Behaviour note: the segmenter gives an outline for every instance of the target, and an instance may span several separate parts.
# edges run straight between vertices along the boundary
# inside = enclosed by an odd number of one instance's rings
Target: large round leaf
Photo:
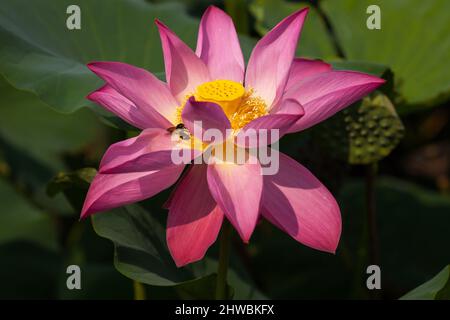
[[[45,102],[60,111],[70,112],[88,104],[86,95],[101,85],[102,81],[92,74],[85,65],[91,61],[101,60],[120,61],[144,68],[163,78],[164,67],[160,39],[154,22],[156,18],[162,20],[186,42],[193,47],[197,37],[198,19],[188,16],[183,3],[168,3],[154,4],[141,0],[60,0],[56,2],[52,0],[36,0],[32,2],[24,0],[3,2],[0,8],[0,71],[16,88],[33,91]],[[70,5],[77,5],[81,11],[81,29],[68,30],[66,22],[70,15],[65,12]],[[248,56],[254,41],[247,37],[240,37],[244,55]]]
[[[128,206],[105,213],[94,215],[92,220],[95,231],[101,236],[109,239],[113,241],[115,245],[115,264],[117,269],[127,276],[138,281],[152,285],[159,285],[163,286],[174,285],[190,280],[194,278],[192,271],[186,268],[178,269],[173,262],[171,258],[165,243],[164,231],[159,223],[147,212],[142,209],[138,206]]]
[[[90,110],[84,109],[69,115],[59,113],[49,108],[33,94],[15,89],[0,76],[0,157],[4,160],[15,183],[22,185],[29,191],[34,200],[49,209],[54,213],[64,213],[69,209],[63,198],[49,199],[45,193],[45,185],[57,171],[65,169],[64,156],[70,153],[78,153],[93,159],[100,157],[101,150],[106,148],[106,140],[105,129]],[[97,151],[89,147],[95,144]]]
[[[210,276],[217,271],[217,262],[207,258],[183,268],[177,268],[170,255],[165,240],[165,231],[161,224],[148,212],[137,205],[131,205],[92,216],[92,220],[95,231],[101,236],[113,241],[115,248],[114,260],[115,266],[119,272],[132,279],[153,286],[175,286],[187,294],[193,290],[198,293],[199,287],[203,288],[209,292],[212,286],[215,286],[215,276]],[[234,298],[241,299],[261,299],[265,297],[248,281],[244,280],[245,272],[237,272],[229,270],[228,282],[234,290]],[[195,298],[205,298],[204,291]],[[201,281],[197,284],[193,281]]]
[[[58,246],[56,228],[51,218],[47,215],[31,205],[25,198],[20,195],[9,185],[2,179],[0,179],[0,201],[1,205],[0,214],[0,243],[9,242],[13,240],[27,240],[33,242],[49,249],[56,250]]]
[[[430,104],[441,101],[449,96],[450,90],[450,73],[448,72],[450,60],[450,25],[448,21],[448,13],[450,9],[450,2],[446,0],[423,1],[419,0],[344,0],[340,1],[324,0],[319,3],[330,20],[339,42],[347,59],[373,62],[389,65],[392,69],[396,77],[396,86],[407,105]],[[371,30],[366,27],[366,20],[370,15],[365,12],[370,5],[378,5],[381,11],[381,30]],[[410,111],[410,107],[403,111]]]
[[[46,166],[54,170],[59,170],[63,169],[62,154],[69,151],[76,151],[95,141],[98,146],[104,148],[104,144],[100,144],[102,136],[102,126],[90,110],[82,110],[71,115],[64,115],[50,109],[32,94],[18,90],[10,86],[4,79],[0,77],[0,137]]]
[[[399,299],[403,300],[442,300],[440,299],[449,300],[450,298],[450,265],[447,265],[443,270],[430,280],[416,288]]]
[[[186,41],[193,44],[197,31],[197,21],[187,16],[183,4],[171,3],[154,5],[141,0],[37,0],[33,1],[19,0],[1,2],[0,11],[0,72],[16,87],[34,92],[44,101],[61,111],[69,112],[87,104],[86,95],[101,85],[102,81],[92,74],[85,66],[87,62],[95,60],[115,60],[129,63],[150,70],[155,73],[163,71],[163,64],[159,36],[153,22],[156,17],[165,22]],[[66,26],[66,21],[69,16],[66,12],[69,5],[78,5],[81,10],[81,30],[69,30]]]

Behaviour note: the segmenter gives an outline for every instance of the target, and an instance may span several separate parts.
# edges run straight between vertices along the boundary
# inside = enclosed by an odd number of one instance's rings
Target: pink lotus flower
[[[87,97],[143,131],[139,136],[113,144],[106,152],[101,162],[99,171],[91,185],[81,213],[82,217],[149,198],[174,184],[180,177],[186,165],[171,162],[171,152],[175,149],[191,150],[192,144],[193,120],[201,120],[205,126],[223,131],[232,128],[237,135],[249,129],[279,129],[282,134],[304,130],[326,119],[367,94],[382,84],[384,80],[363,73],[332,70],[330,65],[321,61],[294,57],[297,43],[308,9],[299,10],[283,20],[261,39],[254,48],[246,68],[236,32],[231,18],[217,7],[209,7],[201,19],[196,52],[194,52],[160,21],[156,21],[162,42],[167,84],[145,70],[119,62],[93,62],[87,66],[107,83]],[[262,216],[301,243],[318,250],[334,253],[339,241],[341,230],[340,210],[334,198],[324,185],[304,167],[286,155],[280,154],[278,174],[261,176],[259,162],[246,164],[220,163],[191,165],[179,181],[168,202],[167,241],[169,249],[177,265],[181,266],[202,259],[207,249],[215,242],[225,216],[238,232],[244,242],[248,242],[258,220]],[[169,131],[181,123],[186,127],[187,137],[174,142]]]

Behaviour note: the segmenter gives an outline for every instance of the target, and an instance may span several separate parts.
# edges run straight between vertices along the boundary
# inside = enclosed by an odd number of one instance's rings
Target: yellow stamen
[[[240,129],[253,120],[262,116],[268,114],[266,104],[262,98],[253,95],[253,90],[251,89],[246,92],[238,109],[232,114],[230,118],[231,127],[236,130]]]
[[[179,105],[176,109],[175,121],[175,125],[177,125],[181,123],[183,123],[182,118],[182,112],[187,101],[190,97],[192,95],[186,95],[184,100],[181,105]]]

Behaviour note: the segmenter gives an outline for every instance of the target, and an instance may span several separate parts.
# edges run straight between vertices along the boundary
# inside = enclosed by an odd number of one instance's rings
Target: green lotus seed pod
[[[333,155],[347,161],[351,164],[369,164],[380,160],[388,155],[398,144],[402,138],[404,133],[404,128],[402,123],[396,112],[394,107],[388,97],[379,92],[375,92],[374,94],[347,108],[342,112],[333,117],[317,127],[312,132],[312,137],[317,144]],[[325,131],[330,134],[324,135]]]

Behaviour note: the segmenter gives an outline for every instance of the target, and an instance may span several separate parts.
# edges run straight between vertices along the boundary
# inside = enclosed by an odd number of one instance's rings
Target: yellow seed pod
[[[216,81],[207,82],[202,84],[197,87],[194,96],[197,101],[213,102],[221,106],[225,113],[230,116],[235,112],[240,105],[243,97],[245,93],[245,88],[239,83],[229,80],[214,80]]]

